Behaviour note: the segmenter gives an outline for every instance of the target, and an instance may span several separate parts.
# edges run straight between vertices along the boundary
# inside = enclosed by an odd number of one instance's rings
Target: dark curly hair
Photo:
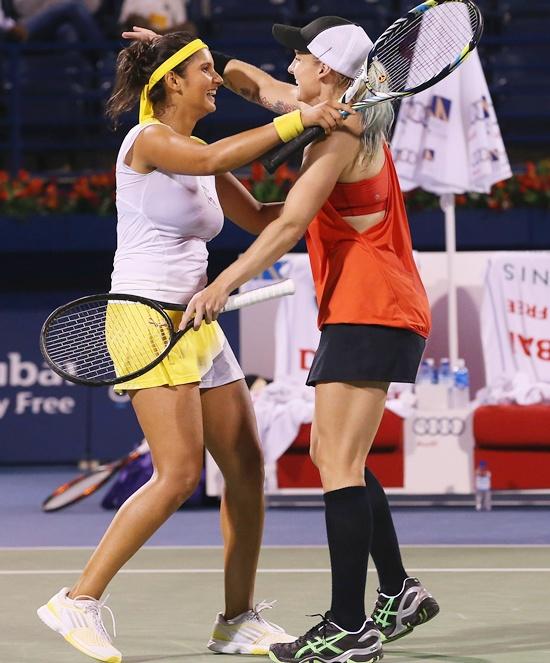
[[[149,41],[136,41],[119,53],[117,60],[116,76],[113,91],[106,105],[106,115],[111,120],[114,127],[118,126],[118,121],[121,114],[132,109],[139,100],[142,89],[148,82],[153,71],[176,52],[196,38],[188,32],[173,32]],[[157,83],[150,92],[149,97],[153,105],[163,102],[166,98],[166,93],[163,85]],[[193,56],[191,56],[173,69],[178,75],[183,76],[186,68]]]

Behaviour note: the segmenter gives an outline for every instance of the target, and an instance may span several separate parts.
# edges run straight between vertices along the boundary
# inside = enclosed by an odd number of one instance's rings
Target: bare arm
[[[135,141],[131,159],[130,166],[139,172],[149,173],[156,168],[179,174],[198,175],[216,175],[242,166],[260,157],[266,152],[281,142],[273,123],[237,134],[208,145],[203,144],[189,137],[179,134],[167,126],[159,123],[145,128]],[[303,126],[321,125],[328,133],[343,123],[342,117],[337,109],[352,110],[348,106],[334,102],[325,102],[301,111]]]
[[[216,280],[229,293],[271,265],[295,245],[304,234],[308,226],[324,203],[328,194],[333,188],[346,162],[341,155],[326,142],[314,146],[307,156],[302,173],[289,193],[280,216],[268,226],[241,257],[223,272]]]
[[[230,292],[270,266],[295,245],[305,232],[309,224],[327,199],[328,192],[332,190],[349,159],[350,149],[349,141],[354,138],[345,138],[343,132],[313,145],[306,156],[300,177],[290,192],[284,205],[281,215],[267,227],[240,258],[222,272],[214,282],[192,298],[183,316],[180,328],[184,327],[192,319],[196,329],[204,318],[208,322],[215,319],[225,304]]]
[[[239,227],[254,235],[259,235],[267,225],[279,216],[284,203],[262,203],[255,199],[243,185],[230,172],[216,177],[216,189],[225,215]]]
[[[231,59],[226,67],[223,76],[225,86],[229,89],[250,101],[260,105],[276,113],[281,114],[300,108],[307,108],[307,104],[297,101],[297,86],[279,81],[261,69],[238,59]]]

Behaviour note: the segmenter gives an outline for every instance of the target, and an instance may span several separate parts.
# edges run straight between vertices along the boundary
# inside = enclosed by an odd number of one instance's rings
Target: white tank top
[[[148,125],[143,123],[132,128],[125,138],[119,151],[116,164],[117,245],[111,283],[111,292],[140,295],[168,303],[187,304],[191,297],[206,285],[207,279],[206,273],[208,254],[206,243],[217,235],[222,229],[224,217],[217,195],[214,176],[195,176],[174,174],[157,169],[147,174],[138,173],[125,164],[124,160],[140,132]]]

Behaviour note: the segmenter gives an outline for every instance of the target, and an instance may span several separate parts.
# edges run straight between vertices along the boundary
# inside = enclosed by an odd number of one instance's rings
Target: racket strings
[[[50,358],[58,365],[62,366],[69,374],[78,376],[83,373],[91,375],[102,367],[110,358],[103,334],[99,335],[97,331],[104,322],[105,315],[104,306],[91,308],[87,306],[80,306],[55,319],[50,326],[46,343]]]
[[[432,8],[404,25],[393,35],[388,35],[388,40],[377,49],[377,61],[385,73],[382,82],[387,90],[392,93],[402,92],[420,86],[436,76],[447,66],[454,64],[473,37],[479,25],[479,17],[474,7],[462,2],[450,2]]]
[[[149,364],[163,352],[171,340],[171,331],[164,317],[148,305],[117,301],[109,303],[106,318],[105,334],[110,355],[115,361],[118,375],[127,374],[134,372]]]
[[[172,331],[166,319],[155,309],[145,304],[122,300],[106,299],[79,304],[61,313],[51,321],[44,339],[44,346],[51,361],[68,375],[75,378],[99,383],[134,373],[149,365],[166,349],[172,337]]]

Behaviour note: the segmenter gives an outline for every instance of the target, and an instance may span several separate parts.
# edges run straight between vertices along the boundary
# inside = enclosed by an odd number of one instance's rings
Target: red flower
[[[528,177],[536,177],[537,173],[537,171],[535,163],[528,161],[530,162],[526,162],[526,173]]]
[[[37,178],[32,178],[26,188],[27,195],[31,196],[35,196],[40,193],[43,187],[44,183],[43,179]]]
[[[109,187],[112,183],[112,178],[107,174],[97,174],[90,177],[90,185],[97,187]]]
[[[266,174],[265,170],[263,166],[260,162],[254,162],[251,167],[251,178],[254,182],[258,182],[264,179]]]
[[[59,203],[59,199],[58,190],[56,184],[52,182],[48,184],[45,188],[44,205],[49,209],[53,210],[58,208]]]
[[[297,176],[295,172],[289,168],[286,164],[282,164],[275,172],[274,176],[276,184],[280,186],[281,185],[286,182],[294,182]]]

